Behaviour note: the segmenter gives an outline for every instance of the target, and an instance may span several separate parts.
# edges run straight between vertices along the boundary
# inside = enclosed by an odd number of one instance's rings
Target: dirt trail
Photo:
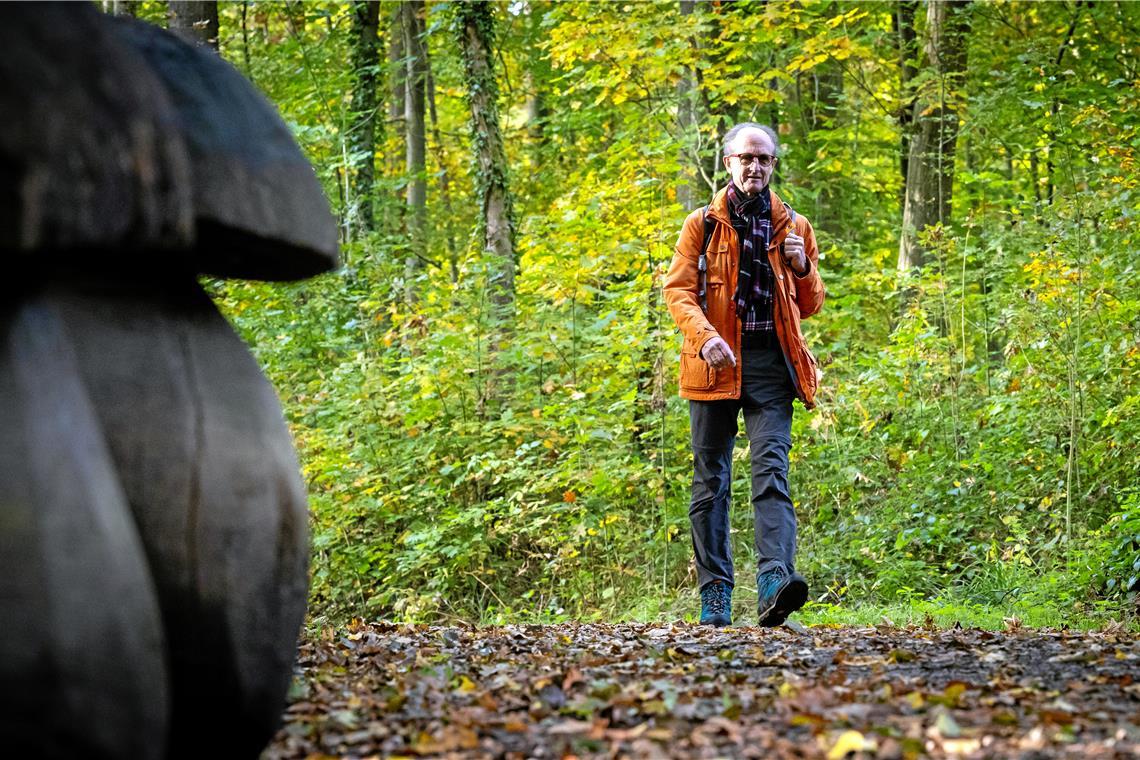
[[[1088,633],[1017,630],[1001,633],[964,629],[815,627],[800,631],[743,627],[718,630],[680,623],[654,624],[516,626],[476,628],[376,624],[359,627],[341,637],[304,644],[285,725],[263,757],[267,759],[376,756],[623,757],[907,758],[912,757],[1140,757],[1140,643],[1134,634],[1118,631]]]

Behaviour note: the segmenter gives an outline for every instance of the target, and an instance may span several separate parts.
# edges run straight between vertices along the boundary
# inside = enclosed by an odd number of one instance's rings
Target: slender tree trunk
[[[898,269],[903,271],[924,266],[927,253],[918,240],[918,234],[926,227],[949,221],[950,217],[959,111],[964,99],[962,89],[966,63],[966,46],[969,27],[968,0],[949,0],[942,2],[930,2],[927,11],[927,36],[926,53],[929,67],[936,75],[917,99],[914,108],[914,120],[917,127],[910,146],[905,202],[899,252]]]
[[[403,144],[405,136],[405,91],[406,65],[404,61],[404,12],[401,3],[396,3],[388,24],[388,64],[389,84],[388,119],[395,127],[395,132]],[[388,156],[390,174],[398,174],[402,167],[398,157],[391,151]]]
[[[353,159],[353,198],[357,220],[356,228],[365,233],[371,231],[374,225],[374,202],[375,156],[377,140],[378,107],[377,76],[380,58],[379,28],[379,3],[357,0],[353,4],[353,40],[352,63],[355,81],[352,93],[352,122],[349,135],[350,148]]]
[[[904,0],[893,7],[893,23],[896,34],[899,57],[899,89],[900,95],[897,116],[900,139],[899,163],[901,180],[899,196],[900,210],[904,207],[909,163],[910,144],[912,139],[915,98],[913,82],[918,73],[917,58],[919,53],[914,23],[918,4],[917,0]]]
[[[546,140],[544,126],[548,111],[545,88],[548,80],[549,66],[541,47],[542,35],[541,20],[544,5],[532,0],[528,4],[528,48],[529,52],[526,70],[524,74],[524,85],[526,92],[525,109],[530,160],[533,171],[538,171],[541,166]]]
[[[676,87],[678,105],[677,110],[677,121],[681,147],[678,162],[680,167],[676,188],[677,201],[684,210],[691,210],[696,204],[696,190],[694,186],[696,178],[693,163],[694,157],[700,156],[697,148],[698,136],[696,132],[697,126],[694,102],[695,86],[693,72],[686,66]],[[679,5],[683,23],[687,25],[695,9],[695,0],[680,0]]]
[[[1035,206],[1035,213],[1040,213],[1041,194],[1040,171],[1039,161],[1037,152],[1034,150],[1030,152],[1030,177]]]
[[[477,193],[480,210],[481,246],[492,262],[490,281],[491,301],[496,305],[499,319],[508,319],[513,309],[516,262],[515,258],[511,195],[509,191],[507,167],[497,107],[497,86],[493,62],[494,24],[491,5],[486,1],[459,3],[456,10],[469,107],[475,157],[477,161]]]
[[[433,155],[438,157],[439,171],[439,191],[443,214],[443,218],[440,223],[443,229],[447,247],[450,279],[453,285],[458,283],[458,271],[459,251],[455,239],[450,189],[450,175],[447,162],[447,149],[439,131],[435,92],[435,84],[429,55],[425,60],[428,107],[433,141]],[[426,54],[428,49],[425,44],[424,49]]]
[[[1060,72],[1065,53],[1069,47],[1083,11],[1086,5],[1078,0],[1064,39],[1058,51],[1054,65],[1056,70]],[[1050,110],[1050,118],[1046,126],[1046,134],[1049,144],[1056,149],[1055,135],[1056,131],[1057,115],[1060,109],[1060,100],[1055,96],[1052,102]],[[1053,152],[1051,150],[1047,156],[1047,165],[1046,169],[1047,185],[1046,199],[1049,206],[1053,204],[1055,195],[1054,168]]]
[[[780,128],[781,118],[780,104],[783,99],[780,92],[781,86],[779,77],[774,76],[768,79],[768,88],[774,95],[769,101],[767,121],[770,127],[778,132]],[[774,71],[781,66],[780,59],[775,50],[769,50],[767,56],[767,68]],[[777,164],[773,177],[775,179],[779,177],[780,168]],[[720,169],[720,155],[718,152],[717,161],[717,168]],[[762,0],[762,4],[767,4],[769,0]],[[718,137],[723,135],[723,130],[718,133]]]
[[[531,162],[536,168],[540,162],[541,150],[544,140],[543,120],[545,116],[545,98],[533,70],[528,69],[524,74],[524,85],[526,89],[526,98],[524,109],[527,127],[527,134],[530,144]]]
[[[205,44],[218,51],[219,25],[218,8],[216,0],[170,0],[168,4],[168,29],[193,44]]]
[[[803,119],[805,155],[815,155],[818,147],[818,132],[829,128],[835,116],[843,93],[844,81],[842,68],[838,62],[829,59],[815,67],[808,73],[797,77],[796,97],[798,109]],[[832,217],[835,190],[830,183],[824,183],[819,189],[812,220],[820,226],[825,228]]]
[[[405,74],[405,111],[406,153],[405,170],[409,180],[407,185],[408,227],[411,249],[405,261],[405,302],[412,305],[417,299],[416,281],[426,259],[426,237],[425,114],[426,56],[424,48],[422,14],[424,7],[423,0],[408,0],[401,5],[404,16],[403,28],[406,65]]]
[[[248,15],[250,5],[249,0],[242,0],[240,13],[241,21],[242,47],[244,70],[245,75],[252,83],[254,80],[251,64]]]
[[[723,185],[720,140],[729,127],[730,109],[723,100],[714,107],[700,67],[694,70],[697,94],[705,116],[697,120],[702,123],[714,123],[712,145],[701,152],[698,170],[710,193]],[[690,44],[694,51],[702,51],[700,40],[718,38],[722,24],[731,24],[734,19],[722,17],[732,12],[723,5],[704,3],[694,9],[702,14],[705,24],[702,35],[690,35]],[[707,54],[710,70],[716,71],[726,64],[721,49],[712,46]],[[774,78],[770,83],[774,90],[776,86]]]

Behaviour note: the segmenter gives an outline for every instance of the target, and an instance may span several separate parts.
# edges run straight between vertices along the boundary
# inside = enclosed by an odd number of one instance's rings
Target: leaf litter
[[[516,625],[493,627],[450,627],[374,623],[303,642],[283,726],[263,756],[264,760],[391,757],[608,758],[952,758],[1140,757],[1140,644],[1134,634],[1121,630],[1082,632],[1009,628],[1006,632],[918,627],[709,628],[687,623]]]

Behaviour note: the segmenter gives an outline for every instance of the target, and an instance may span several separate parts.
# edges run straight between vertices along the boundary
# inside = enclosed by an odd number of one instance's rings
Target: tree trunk
[[[402,4],[397,3],[389,20],[388,41],[388,65],[389,87],[388,120],[395,125],[395,131],[402,143],[405,136],[404,120],[405,116],[405,93],[404,34],[403,30],[404,16]],[[390,174],[397,174],[400,170],[398,159],[393,153],[388,153]]]
[[[935,75],[924,93],[917,95],[914,110],[914,121],[917,128],[910,145],[903,223],[900,238],[898,269],[904,272],[912,268],[921,268],[926,260],[926,252],[918,241],[918,234],[927,227],[949,221],[953,186],[955,147],[958,131],[958,114],[964,99],[962,89],[966,63],[966,46],[969,27],[968,0],[949,0],[945,2],[930,2],[927,11],[927,36],[926,53],[929,66]]]
[[[549,75],[549,64],[542,50],[543,32],[541,25],[542,11],[535,1],[528,3],[528,46],[529,54],[524,78],[526,94],[525,109],[531,166],[534,171],[540,171],[546,140],[544,124],[549,111],[545,90]]]
[[[803,132],[801,140],[805,149],[805,156],[817,154],[819,132],[831,129],[843,92],[844,85],[843,70],[838,61],[828,60],[819,64],[808,72],[797,75],[795,91],[796,109],[800,113]],[[825,228],[833,218],[836,188],[826,182],[821,185],[812,214],[813,223]]]
[[[698,98],[704,116],[696,117],[699,124],[711,125],[711,133],[703,136],[705,142],[700,151],[700,160],[696,168],[711,195],[728,182],[722,163],[722,138],[731,125],[745,118],[755,118],[751,110],[741,103],[731,104],[724,98],[713,100],[710,88],[706,86],[702,70],[717,72],[733,65],[727,60],[728,50],[724,45],[712,44],[702,49],[701,40],[715,40],[723,35],[722,29],[733,29],[742,14],[750,13],[747,5],[730,1],[725,3],[702,3],[695,5],[694,12],[699,12],[702,17],[696,32],[690,36],[690,44],[695,51],[701,53],[706,63],[693,71]],[[773,129],[779,129],[780,116],[779,105],[779,79],[771,76],[767,85],[776,95],[768,104],[767,120]],[[773,71],[781,65],[776,52],[768,52],[766,68]],[[768,1],[762,0],[761,9]]]
[[[715,124],[712,137],[712,150],[703,150],[699,170],[711,194],[724,184],[721,145],[720,141],[730,125],[728,109],[723,100],[717,102],[714,107],[709,90],[705,85],[701,69],[698,67],[694,72],[701,105],[705,116],[697,121]],[[714,39],[720,36],[724,20],[721,16],[730,12],[722,7],[709,3],[700,8],[706,21],[705,30],[701,36],[691,36],[690,41],[694,49],[700,50],[700,39]],[[724,57],[717,47],[712,47],[708,53],[709,70],[718,71],[725,65]],[[769,68],[773,67],[774,53],[769,53]],[[769,84],[774,90],[777,86],[775,78]],[[776,120],[771,123],[776,129]]]
[[[1069,47],[1076,29],[1085,5],[1078,1],[1064,39],[1057,53],[1055,64],[1056,71],[1060,72],[1065,53]],[[1048,143],[1056,148],[1056,130],[1057,116],[1060,109],[1060,100],[1054,96],[1050,110],[1050,118],[1046,124],[1045,133]],[[1054,154],[1051,150],[1047,155],[1047,165],[1046,169],[1047,185],[1046,199],[1049,206],[1053,204],[1055,196],[1054,167]]]
[[[408,0],[400,6],[403,13],[403,39],[406,63],[405,76],[405,102],[406,157],[405,168],[408,179],[407,191],[408,229],[411,248],[405,260],[405,302],[412,305],[417,300],[416,281],[426,259],[425,104],[426,57],[423,36],[424,25],[422,20],[423,0]]]
[[[380,57],[378,30],[379,20],[379,3],[357,0],[353,4],[353,40],[352,63],[355,79],[352,95],[352,124],[349,135],[351,153],[353,158],[353,209],[349,209],[350,219],[354,214],[357,221],[356,228],[365,233],[371,231],[374,225],[374,207],[373,190],[375,175],[375,155],[377,139],[377,73]]]
[[[450,279],[453,285],[458,283],[458,269],[459,251],[455,239],[450,190],[450,177],[446,159],[446,146],[439,131],[435,92],[435,86],[430,57],[426,57],[425,61],[428,107],[435,154],[439,165],[439,191],[443,214],[443,218],[440,223],[446,240]],[[425,44],[424,49],[427,54],[428,49]]]
[[[191,43],[207,45],[218,51],[219,24],[217,0],[170,0],[168,7],[168,29]]]
[[[527,135],[529,142],[531,166],[537,170],[541,163],[542,148],[545,142],[543,123],[546,113],[545,97],[537,78],[532,70],[528,69],[524,74],[524,86],[527,92],[524,110],[527,127]]]
[[[512,200],[508,187],[507,168],[497,108],[497,87],[491,54],[494,30],[491,4],[485,2],[469,2],[456,6],[468,102],[471,114],[471,130],[477,162],[477,193],[480,210],[480,225],[482,248],[491,258],[490,296],[500,318],[507,318],[513,309],[515,272],[516,266],[513,235]]]
[[[686,66],[676,88],[678,102],[677,119],[681,145],[679,159],[680,170],[678,174],[676,190],[676,198],[681,207],[687,211],[694,207],[696,195],[695,178],[692,157],[697,154],[696,116],[693,99],[695,89],[693,72]],[[688,17],[692,15],[696,5],[695,0],[680,0],[680,13],[685,24]]]
[[[897,38],[899,57],[899,86],[900,98],[897,116],[900,138],[900,147],[899,160],[901,180],[899,197],[900,209],[905,205],[906,186],[909,164],[909,154],[912,135],[915,99],[912,82],[918,73],[917,62],[918,52],[914,22],[918,4],[917,0],[905,0],[894,7],[893,22]]]
[[[251,82],[255,82],[251,66],[248,15],[250,2],[247,0],[242,0],[240,16],[241,20],[242,49],[243,57],[244,69],[243,73]]]

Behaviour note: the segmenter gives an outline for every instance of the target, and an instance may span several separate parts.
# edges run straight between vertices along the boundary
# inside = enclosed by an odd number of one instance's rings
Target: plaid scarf
[[[741,316],[743,332],[750,333],[774,332],[772,297],[774,286],[774,276],[768,258],[768,249],[772,234],[771,217],[771,196],[767,186],[753,198],[748,198],[730,182],[727,191],[727,199],[734,227],[738,230],[741,241],[740,262],[737,287],[733,297],[735,302],[737,314]]]

